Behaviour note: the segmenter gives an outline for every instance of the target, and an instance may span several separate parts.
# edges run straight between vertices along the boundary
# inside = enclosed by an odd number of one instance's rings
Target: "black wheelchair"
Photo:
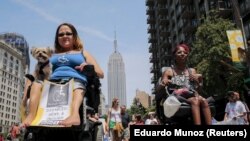
[[[99,79],[97,75],[94,70],[94,66],[93,65],[90,65],[86,66],[83,73],[85,73],[87,77],[88,81],[88,85],[87,85],[86,89],[85,97],[83,102],[79,109],[80,119],[81,120],[80,125],[76,126],[68,127],[54,127],[36,126],[32,126],[26,127],[23,131],[24,136],[23,139],[25,141],[51,141],[60,140],[81,141],[95,141],[98,139],[97,136],[102,134],[102,132],[98,126],[100,126],[89,120],[87,115],[89,114],[93,114],[94,112],[98,111],[98,107],[100,103],[100,88],[101,84]]]
[[[160,89],[157,89],[156,96],[155,95],[156,105],[156,111],[157,115],[160,120],[162,124],[169,125],[192,125],[193,123],[192,113],[191,109],[191,105],[190,105],[185,97],[175,95],[181,104],[179,109],[178,110],[174,115],[170,117],[166,117],[164,113],[164,109],[163,104],[166,99],[172,94],[171,88],[164,88]],[[206,99],[209,105],[211,111],[212,117],[214,117],[216,112],[215,103],[215,99],[214,101],[213,97],[208,97]],[[202,122],[204,122],[204,117],[202,117]],[[192,95],[193,94],[192,92],[188,95]]]

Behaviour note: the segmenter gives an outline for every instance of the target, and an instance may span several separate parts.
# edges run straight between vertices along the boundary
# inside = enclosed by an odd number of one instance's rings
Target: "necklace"
[[[178,76],[179,84],[184,85],[186,80],[186,78],[185,74],[186,68],[183,69],[185,70],[178,69],[180,68],[175,67],[177,76]],[[178,72],[178,73],[177,74],[177,72]]]
[[[182,74],[182,76],[181,74],[179,78],[182,83],[186,82],[185,81],[185,75]]]

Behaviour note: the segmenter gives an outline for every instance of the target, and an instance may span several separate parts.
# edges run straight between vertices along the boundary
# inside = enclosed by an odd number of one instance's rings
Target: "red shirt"
[[[13,139],[17,138],[17,134],[18,136],[20,132],[19,133],[19,129],[18,126],[12,126],[11,133],[11,138]]]

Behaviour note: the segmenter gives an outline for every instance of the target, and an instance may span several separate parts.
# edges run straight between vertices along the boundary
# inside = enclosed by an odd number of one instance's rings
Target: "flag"
[[[239,56],[242,56],[239,54],[239,50],[244,50],[244,45],[243,38],[241,30],[227,30],[226,33],[227,31],[227,36],[229,41],[231,52],[232,57],[232,61],[236,63],[237,62],[239,62],[243,59]]]

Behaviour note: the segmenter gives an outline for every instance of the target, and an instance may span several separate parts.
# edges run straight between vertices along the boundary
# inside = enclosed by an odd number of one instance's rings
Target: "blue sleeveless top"
[[[53,67],[52,68],[52,73],[50,79],[65,79],[74,78],[80,80],[82,83],[86,85],[87,83],[87,78],[83,73],[78,70],[75,69],[76,66],[79,66],[86,61],[82,53],[82,52],[77,53],[61,54],[53,54],[51,58],[50,57],[50,61]]]

